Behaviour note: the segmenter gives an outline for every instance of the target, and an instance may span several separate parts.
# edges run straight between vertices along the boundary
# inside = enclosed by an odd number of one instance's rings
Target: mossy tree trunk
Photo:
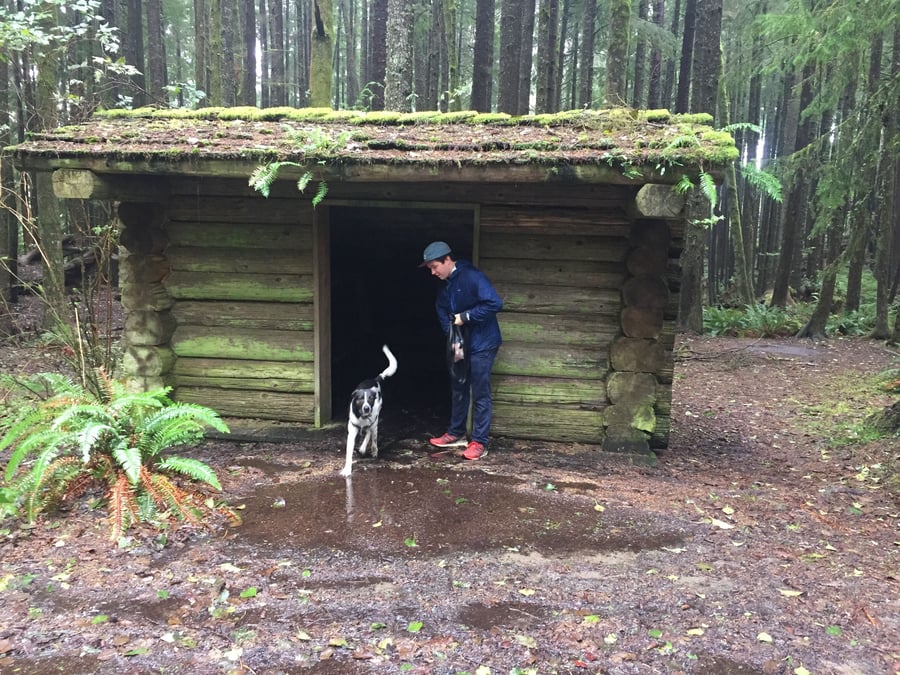
[[[331,108],[332,104],[332,70],[333,48],[333,9],[332,0],[315,0],[313,4],[314,13],[313,22],[313,31],[311,43],[310,74],[310,106],[315,107]]]

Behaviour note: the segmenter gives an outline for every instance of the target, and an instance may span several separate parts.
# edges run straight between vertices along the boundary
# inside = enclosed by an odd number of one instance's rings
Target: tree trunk
[[[269,53],[270,75],[270,106],[286,106],[286,73],[284,25],[284,13],[282,0],[269,0]],[[329,68],[331,63],[331,53],[328,56]],[[330,6],[332,0],[327,0]],[[329,14],[332,7],[329,6]]]
[[[258,0],[258,20],[257,22],[259,34],[261,89],[260,103],[261,107],[266,108],[270,106],[270,93],[271,85],[270,66],[268,17],[267,0]],[[310,62],[313,58],[311,54]],[[253,0],[247,0],[249,3]]]
[[[495,6],[495,0],[477,0],[476,7],[472,89],[470,107],[474,110],[481,112],[491,112],[494,54],[494,42],[495,24],[494,20]]]
[[[582,55],[582,62],[581,67],[578,71],[579,75],[579,83],[578,106],[582,108],[592,108],[594,80],[593,60],[592,56],[595,50],[595,32],[597,12],[596,0],[585,0],[583,16],[580,46]]]
[[[521,67],[522,43],[521,45],[523,0],[501,0],[499,72],[499,81],[497,105],[498,111],[514,115],[518,114],[520,73]]]
[[[242,76],[239,94],[240,105],[255,106],[257,102],[256,86],[257,82],[256,67],[256,15],[254,2],[250,0],[245,0],[241,3],[242,13],[242,19],[241,23],[242,33],[243,55]]]
[[[11,316],[14,299],[12,289],[15,270],[10,269],[10,264],[16,259],[17,251],[10,245],[13,243],[12,230],[18,227],[15,217],[14,178],[12,158],[0,153],[0,338],[9,337],[12,332]],[[0,148],[4,148],[12,144],[10,129],[11,117],[8,106],[0,106]],[[0,101],[9,101],[10,61],[0,58]]]
[[[557,77],[553,83],[552,113],[561,110],[563,100],[563,85],[565,77],[566,57],[566,51],[565,51],[572,8],[571,0],[563,0],[559,38],[558,44]],[[574,64],[574,60],[570,67],[570,80],[574,80],[575,75]],[[577,38],[573,42],[573,56],[577,46]]]
[[[223,71],[222,32],[222,0],[207,0],[209,15],[209,24],[203,28],[208,32],[209,52],[207,58],[209,69],[208,103],[212,106],[222,106],[224,101],[223,94],[223,81],[224,75]]]
[[[535,110],[537,114],[555,112],[553,91],[559,65],[558,60],[558,37],[559,7],[558,0],[541,0],[540,4],[538,24],[538,43],[536,77],[536,103]]]
[[[672,109],[674,101],[673,92],[675,90],[676,74],[676,56],[673,55],[667,58],[661,98],[661,107]],[[681,0],[675,0],[675,5],[672,13],[671,26],[670,30],[673,39],[677,40],[678,35],[681,15]]]
[[[695,28],[697,17],[697,6],[698,0],[686,0],[678,82],[675,108],[678,113],[689,113],[690,99],[690,90],[692,82],[691,66],[694,60],[693,54],[695,38]]]
[[[371,102],[370,109],[375,110],[383,110],[385,106],[384,91],[386,74],[387,42],[388,0],[372,0],[370,19],[370,58],[371,70],[368,80],[371,91]]]
[[[647,108],[656,109],[663,107],[662,102],[663,68],[662,51],[655,41],[651,48],[648,78]],[[665,8],[665,0],[652,0],[652,22],[660,33],[664,32]]]
[[[690,113],[706,112],[716,117],[716,104],[719,92],[718,84],[722,62],[721,43],[722,0],[696,0],[697,4],[696,12],[695,35],[693,43],[693,55],[691,71],[691,102]]]
[[[356,7],[354,0],[343,0],[342,6],[345,25],[345,39],[344,43],[346,64],[346,107],[354,107],[358,101],[360,88],[359,75],[359,68],[357,48],[358,38]]]
[[[704,251],[704,242],[706,235],[706,227],[700,222],[709,217],[709,202],[698,187],[689,191],[685,211],[685,225],[684,246],[681,258],[682,269],[679,302],[678,328],[700,334],[703,329],[702,306],[702,287]]]
[[[518,91],[519,97],[517,108],[517,113],[521,115],[529,114],[532,80],[534,37],[535,17],[535,0],[523,0],[522,19],[521,62]]]
[[[148,101],[146,92],[144,56],[142,5],[141,0],[127,0],[127,31],[122,34],[124,56],[127,63],[135,67],[139,72],[131,76],[131,95],[133,99],[133,107],[144,107]]]
[[[442,36],[442,59],[441,68],[442,76],[441,81],[446,83],[446,90],[442,96],[442,110],[462,110],[462,103],[460,93],[459,43],[458,39],[459,27],[459,21],[458,0],[443,0],[444,12],[444,30]]]
[[[607,46],[607,58],[605,100],[608,106],[620,106],[627,105],[627,78],[631,7],[631,0],[611,0],[609,12],[609,30]],[[588,53],[582,58],[589,61],[593,57],[593,53]]]
[[[223,105],[231,107],[237,104],[238,86],[241,80],[239,64],[236,58],[235,47],[239,25],[235,0],[221,0],[222,26],[222,87]]]
[[[644,94],[647,65],[646,48],[647,42],[638,32],[637,42],[635,47],[634,64],[634,77],[631,100],[633,108],[640,109],[646,107],[646,98]],[[647,22],[649,16],[650,0],[639,0],[638,7],[638,18],[639,22]]]
[[[387,33],[390,37],[387,46],[385,81],[385,109],[406,112],[413,110],[413,87],[412,83],[413,71],[413,47],[412,43],[413,27],[413,14],[411,4],[406,0],[388,0]]]
[[[162,0],[146,0],[147,30],[147,87],[149,100],[155,104],[164,107],[168,107],[167,80],[165,45],[163,39],[163,27],[164,23]]]
[[[332,74],[333,40],[332,0],[314,0],[313,34],[311,41],[310,82],[310,103],[312,107],[328,108],[332,107]]]

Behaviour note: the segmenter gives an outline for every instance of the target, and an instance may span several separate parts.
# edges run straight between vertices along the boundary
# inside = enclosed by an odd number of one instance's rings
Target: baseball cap
[[[449,245],[442,241],[434,241],[425,248],[423,254],[423,262],[418,266],[420,267],[425,266],[428,262],[442,258],[451,253],[451,249]]]

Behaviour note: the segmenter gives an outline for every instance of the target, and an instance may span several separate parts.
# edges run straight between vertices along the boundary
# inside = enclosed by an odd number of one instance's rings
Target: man
[[[427,267],[432,275],[445,282],[437,295],[435,306],[439,321],[445,335],[449,335],[452,325],[465,327],[467,334],[466,354],[470,376],[462,381],[451,377],[451,417],[448,430],[442,436],[430,439],[432,446],[443,447],[461,445],[465,435],[470,399],[473,403],[472,435],[462,456],[469,460],[477,460],[486,455],[489,430],[492,417],[492,402],[490,376],[493,364],[502,340],[496,313],[502,309],[503,302],[486,276],[469,261],[457,259],[448,244],[442,241],[434,241],[424,249],[422,267]]]

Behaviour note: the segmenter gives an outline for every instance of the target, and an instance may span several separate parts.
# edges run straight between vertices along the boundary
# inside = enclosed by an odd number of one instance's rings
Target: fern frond
[[[280,165],[279,163],[270,163],[272,164],[258,166],[252,173],[249,179],[249,185],[268,199],[271,185],[276,178]]]
[[[110,541],[115,542],[128,528],[132,524],[138,520],[138,507],[132,486],[127,476],[120,472],[116,477],[110,488],[108,499],[110,534]]]
[[[139,481],[141,470],[143,467],[142,456],[139,448],[128,445],[124,443],[112,449],[112,454],[119,466],[126,474],[132,485],[137,485]]]
[[[221,491],[221,485],[214,470],[202,461],[190,458],[175,456],[170,456],[158,464],[157,468],[161,470],[175,472],[189,477],[194,480],[203,482],[213,487],[217,490]]]
[[[303,193],[311,180],[312,180],[313,174],[307,171],[298,179],[297,184],[297,188],[299,192]]]
[[[701,172],[699,176],[701,190],[713,208],[716,206],[718,198],[717,190],[715,182],[712,176],[706,172]]]
[[[12,481],[23,462],[32,454],[36,452],[41,455],[48,451],[56,452],[56,448],[64,442],[64,434],[49,429],[32,434],[22,439],[12,452],[6,466],[4,475],[6,481]]]
[[[167,477],[157,473],[145,472],[142,478],[142,483],[144,487],[158,505],[167,507],[178,519],[198,523],[201,515],[191,503],[192,495],[178,487]]]
[[[107,433],[115,433],[114,428],[107,424],[100,422],[96,422],[88,425],[77,432],[76,437],[78,445],[78,449],[85,464],[89,463],[91,455],[100,439]]]
[[[757,169],[754,165],[748,164],[744,164],[739,167],[741,175],[748,183],[759,191],[778,203],[783,201],[781,181],[775,175],[763,170]]]
[[[326,181],[320,181],[318,189],[316,194],[312,200],[312,206],[315,208],[318,204],[322,202],[326,196],[328,191],[328,187]]]

